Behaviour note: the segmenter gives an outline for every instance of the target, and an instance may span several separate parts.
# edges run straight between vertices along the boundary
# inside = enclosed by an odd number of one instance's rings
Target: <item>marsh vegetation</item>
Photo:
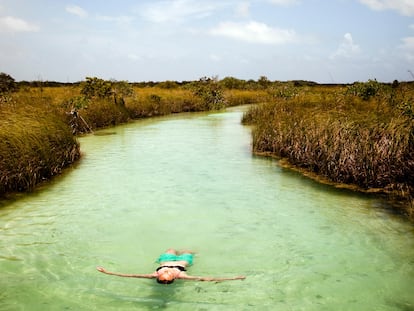
[[[175,113],[214,110],[237,105],[252,105],[243,118],[243,123],[253,125],[253,153],[282,158],[290,165],[321,177],[328,182],[352,186],[365,191],[375,191],[390,194],[404,206],[404,211],[413,217],[414,169],[414,113],[413,109],[414,83],[401,83],[383,84],[373,80],[346,85],[321,85],[308,81],[272,82],[265,77],[247,81],[229,77],[219,80],[215,78],[203,78],[197,81],[179,82],[174,81],[130,83],[123,81],[109,81],[90,76],[80,83],[66,84],[54,82],[15,82],[9,75],[1,74],[0,122],[0,195],[15,191],[31,190],[36,184],[57,174],[80,157],[80,148],[75,135],[87,133],[99,128],[116,125],[134,119],[160,116]]]
[[[61,172],[61,170],[75,162],[81,156],[80,147],[75,136],[90,132],[94,130],[127,122],[134,119],[166,115],[172,113],[214,110],[234,105],[257,103],[263,100],[259,94],[265,95],[265,91],[253,92],[247,90],[227,89],[216,78],[203,78],[198,81],[180,83],[169,81],[158,83],[129,83],[125,81],[109,81],[89,76],[83,82],[70,84],[54,82],[24,82],[16,83],[12,77],[3,73],[0,77],[0,154],[0,196],[13,192],[32,190],[37,184]]]
[[[373,80],[364,83],[356,83],[352,85],[330,87],[316,86],[299,88],[292,84],[278,87],[268,90],[273,94],[273,98],[264,104],[254,106],[244,115],[243,123],[254,125],[253,138],[253,152],[263,154],[284,158],[289,164],[324,178],[328,182],[357,187],[358,190],[391,194],[397,200],[403,200],[404,211],[413,217],[414,155],[414,116],[413,111],[414,85],[395,82],[391,85],[385,85]]]

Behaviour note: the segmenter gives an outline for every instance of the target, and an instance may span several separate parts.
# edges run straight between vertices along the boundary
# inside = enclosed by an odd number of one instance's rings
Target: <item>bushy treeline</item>
[[[405,203],[408,212],[413,215],[414,171],[414,83],[405,83],[381,84],[374,80],[363,83],[357,83],[332,89],[320,86],[311,88],[299,88],[292,85],[273,90],[274,98],[265,104],[253,106],[244,116],[244,122],[254,124],[253,137],[253,152],[272,155],[286,159],[293,165],[315,173],[326,178],[335,183],[356,185],[362,189],[371,190],[376,187],[388,193],[396,194],[403,199],[409,199]]]
[[[216,78],[209,78],[205,77],[195,81],[180,84],[172,81],[167,81],[154,84],[138,84],[125,81],[104,80],[96,77],[88,77],[74,88],[76,95],[65,98],[60,105],[67,111],[77,112],[67,117],[75,133],[84,132],[92,128],[98,128],[118,124],[133,119],[165,115],[173,113],[204,111],[221,109],[230,106],[263,102],[267,96],[267,91],[258,89],[252,90],[226,88],[221,81]]]
[[[217,82],[220,87],[227,89],[250,90],[265,89],[271,85],[285,83],[292,83],[298,86],[310,86],[317,85],[317,83],[312,81],[298,80],[286,82],[278,81],[270,81],[266,76],[262,76],[256,80],[251,79],[247,80],[240,79],[233,77],[226,77],[222,79],[218,79],[218,77],[203,77],[198,80],[192,81],[173,81],[169,80],[165,81],[152,81],[130,82],[126,82],[133,87],[141,88],[154,87],[158,87],[164,89],[173,89],[196,84],[204,81],[213,80]],[[37,80],[39,81],[20,81],[14,83],[18,87],[54,87],[77,86],[83,83],[84,81],[73,82],[43,81]],[[99,79],[101,80],[113,83],[118,82],[115,80],[109,80]]]

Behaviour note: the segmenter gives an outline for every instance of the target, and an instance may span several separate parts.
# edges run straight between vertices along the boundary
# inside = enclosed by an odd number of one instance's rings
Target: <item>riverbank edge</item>
[[[145,113],[135,108],[142,106],[135,106],[129,109],[123,100],[119,102],[116,97],[114,102],[112,98],[106,100],[98,99],[98,109],[94,109],[94,105],[88,105],[78,110],[73,111],[77,114],[66,114],[66,118],[72,119],[76,115],[78,120],[82,125],[86,126],[86,130],[90,132],[89,124],[92,124],[92,128],[97,129],[110,128],[117,125],[122,124],[141,119],[145,119],[157,116],[174,114],[183,112],[202,111],[213,111],[218,109],[205,109],[215,107],[206,103],[205,99],[211,100],[210,97],[203,98],[201,95],[206,94],[197,95],[196,105],[190,109],[184,106],[189,111],[180,111],[168,109],[163,109],[163,107],[170,98],[158,95],[151,91],[150,95],[146,93],[145,104],[151,104],[145,107]],[[395,193],[379,188],[361,189],[360,187],[344,183],[332,182],[323,176],[300,167],[289,163],[286,159],[281,159],[280,164],[290,169],[295,170],[321,183],[335,186],[337,188],[345,188],[360,192],[393,195]],[[226,106],[221,108],[228,108],[234,106],[240,105],[235,99],[242,100],[243,103],[254,104],[264,101],[262,96],[252,99],[251,94],[248,96],[242,96],[234,97],[228,101]],[[84,98],[76,97],[65,103],[70,105],[79,104],[79,99],[83,103]],[[257,152],[253,149],[252,153],[256,155],[269,156],[276,158],[278,157],[267,152]],[[276,95],[289,98],[291,94],[284,94],[291,89],[284,88]],[[408,209],[408,214],[414,214],[411,202],[411,209]],[[268,95],[275,97],[274,92],[267,91]],[[72,164],[60,167],[62,170],[68,167],[72,166]],[[44,182],[46,178],[41,178],[40,183]],[[97,121],[103,122],[101,127]],[[265,102],[270,101],[266,96]],[[84,122],[84,118],[83,115],[88,122]],[[79,158],[82,154],[79,150]],[[107,116],[103,120],[102,116]],[[33,187],[27,191],[35,189]]]
[[[76,138],[91,134],[94,135],[94,131],[111,128],[120,125],[139,120],[182,113],[218,111],[239,105],[237,99],[229,102],[219,108],[207,105],[197,109],[188,111],[184,109],[162,113],[158,112],[159,106],[154,106],[143,114],[135,116],[133,110],[121,105],[115,105],[110,101],[100,101],[101,106],[107,105],[110,109],[106,110],[106,116],[98,122],[93,122],[93,127],[89,127],[90,119],[101,116],[101,110],[87,109],[69,113],[64,113],[53,110],[46,114],[37,107],[32,106],[30,111],[12,110],[14,120],[9,120],[17,127],[19,123],[26,123],[18,120],[32,119],[37,121],[32,129],[29,125],[23,128],[17,128],[5,134],[3,139],[9,151],[4,152],[10,156],[0,153],[0,168],[4,167],[0,172],[0,200],[14,199],[22,194],[29,193],[40,188],[78,163],[82,156],[81,146]],[[67,124],[59,129],[66,137],[70,139],[69,143],[63,142],[59,145],[52,145],[46,142],[57,138],[55,132],[38,132],[39,127],[52,128],[63,124]],[[19,133],[22,141],[36,140],[45,142],[42,146],[31,148],[36,150],[25,150],[14,143],[12,137]],[[56,165],[52,168],[44,164],[51,162],[45,157],[53,152],[61,154],[60,165]],[[34,117],[41,114],[50,117],[45,120]],[[9,164],[7,159],[16,158],[17,162]],[[29,151],[31,159],[25,162]],[[89,112],[88,116],[83,117],[84,112]],[[84,131],[77,131],[80,127]]]
[[[41,108],[33,106],[28,109],[16,106],[9,106],[1,112],[2,122],[0,126],[0,199],[12,197],[19,193],[27,193],[36,189],[39,185],[51,180],[54,176],[61,175],[63,171],[78,161],[81,156],[80,147],[77,137],[72,134],[69,127],[61,117],[58,111],[51,109],[46,113]]]
[[[295,164],[290,163],[288,158],[281,157],[271,152],[264,152],[252,151],[253,155],[260,157],[275,159],[280,167],[296,172],[307,178],[308,178],[318,183],[339,189],[343,189],[359,193],[381,196],[393,207],[387,210],[395,214],[400,215],[414,224],[414,202],[408,198],[402,198],[398,192],[394,190],[389,190],[385,188],[370,188],[366,189],[354,184],[350,184],[335,182],[331,180],[327,177],[316,173],[308,169],[294,165]]]
[[[271,152],[260,152],[251,150],[254,156],[271,158],[277,161],[279,166],[296,172],[319,183],[340,189],[344,189],[361,193],[378,195],[382,195],[385,197],[390,197],[394,198],[392,204],[396,209],[391,211],[402,215],[414,223],[414,210],[412,205],[403,204],[401,201],[394,199],[399,197],[395,191],[390,191],[384,188],[375,188],[365,189],[353,184],[349,184],[334,182],[324,176],[290,163],[288,159],[278,156]],[[6,200],[18,198],[19,196],[39,189],[46,185],[56,177],[66,173],[70,168],[75,167],[82,157],[82,153],[80,143],[79,146],[78,153],[75,160],[68,163],[60,167],[59,173],[56,174],[47,178],[42,178],[31,187],[22,191],[9,191],[2,193],[0,197],[2,200]],[[125,124],[142,119],[154,118],[154,116],[147,116],[149,117],[144,117],[129,119],[127,121],[108,126],[97,127],[95,130],[108,129],[112,128],[118,125]],[[92,132],[88,133],[82,133],[74,136],[74,139],[77,141],[76,137],[87,136],[95,133]],[[209,110],[213,112],[218,112],[236,106],[229,106],[219,110]],[[171,113],[170,115],[175,114],[179,114],[177,113]],[[189,112],[181,112],[185,114]]]
[[[383,195],[386,197],[393,197],[392,204],[396,209],[392,211],[405,217],[414,223],[414,209],[412,203],[407,205],[395,198],[399,198],[398,194],[394,191],[390,191],[384,188],[375,188],[365,189],[353,184],[349,184],[334,182],[326,177],[301,167],[299,167],[289,162],[289,159],[281,157],[271,152],[260,152],[251,150],[254,156],[271,158],[277,161],[281,167],[297,172],[304,176],[321,184],[328,185],[339,189],[343,189],[368,194]],[[81,147],[79,143],[77,142],[78,145],[77,154],[74,161],[67,162],[59,168],[59,172],[52,176],[40,178],[38,181],[29,188],[24,191],[8,191],[1,194],[0,198],[3,200],[13,199],[30,192],[41,188],[56,177],[66,173],[68,170],[77,165],[82,156]],[[118,123],[113,125],[94,128],[97,130],[112,128],[117,125],[126,124],[130,122],[134,122],[141,119],[149,119],[154,117],[152,116],[130,119],[125,122]],[[74,136],[74,141],[77,141],[77,137],[94,134],[93,133],[82,133]],[[229,106],[222,109],[223,110],[235,106]],[[174,115],[178,113],[170,113]],[[217,112],[221,110],[214,110]]]

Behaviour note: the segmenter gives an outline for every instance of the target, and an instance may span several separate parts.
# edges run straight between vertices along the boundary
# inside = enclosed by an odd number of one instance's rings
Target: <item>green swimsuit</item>
[[[192,265],[193,261],[193,254],[189,253],[186,253],[179,255],[169,253],[165,253],[160,255],[157,261],[159,263],[171,261],[185,261],[189,264],[187,265]]]

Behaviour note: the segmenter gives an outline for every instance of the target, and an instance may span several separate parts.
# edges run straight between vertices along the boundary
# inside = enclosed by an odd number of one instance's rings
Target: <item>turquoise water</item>
[[[80,139],[84,156],[77,166],[36,192],[2,204],[0,211],[0,310],[320,310],[414,310],[414,233],[413,226],[388,213],[379,199],[321,185],[279,166],[276,161],[250,155],[250,129],[240,124],[242,107],[218,113],[187,114],[140,121],[99,132]],[[247,280],[216,283],[177,280],[173,285],[159,285],[153,280],[120,278],[99,273],[94,268],[100,264],[110,270],[127,273],[150,273],[156,268],[155,260],[162,251],[170,247],[192,249],[197,252],[194,263],[188,274],[220,277],[245,275]]]

